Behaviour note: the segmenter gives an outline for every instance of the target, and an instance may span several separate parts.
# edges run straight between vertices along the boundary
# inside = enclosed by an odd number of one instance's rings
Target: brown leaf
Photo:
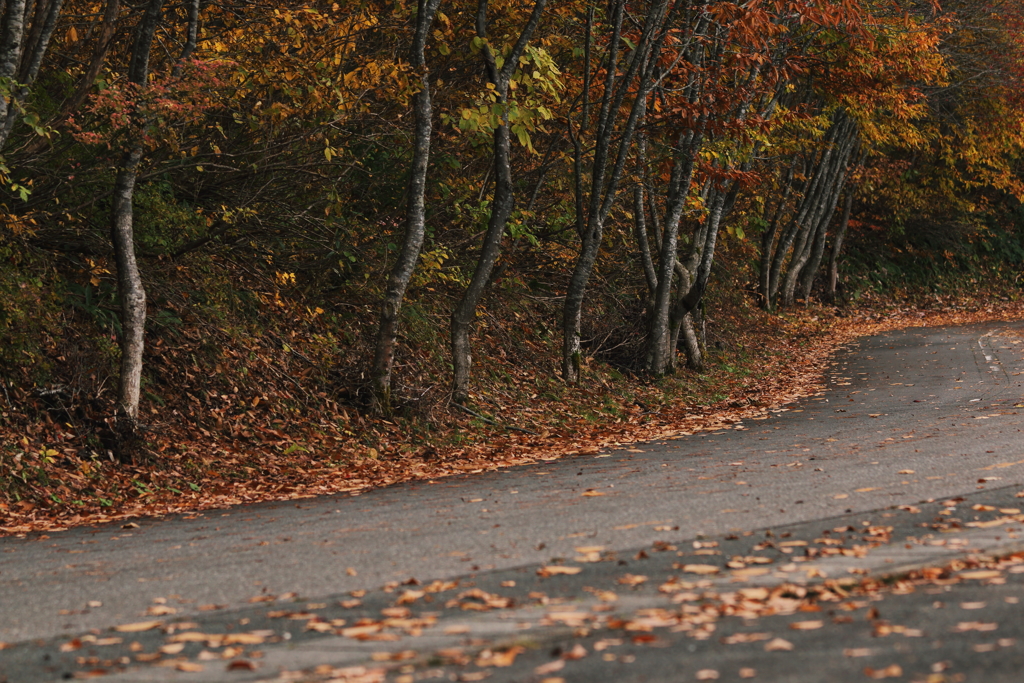
[[[151,630],[159,627],[164,623],[161,621],[145,621],[141,622],[136,622],[115,626],[113,630],[120,632],[139,632]]]
[[[584,646],[576,642],[573,647],[573,648],[563,654],[562,658],[566,660],[572,660],[572,661],[581,659],[589,653]]]
[[[489,650],[484,650],[476,660],[477,667],[486,667],[490,666],[497,667],[507,667],[512,665],[519,654],[525,651],[525,648],[521,646],[514,646],[504,651],[498,652],[493,652]]]
[[[875,679],[894,678],[903,676],[903,671],[900,665],[896,664],[892,664],[882,669],[873,669],[867,666],[864,670],[864,674],[869,677]]]
[[[548,577],[556,575],[574,575],[579,573],[582,569],[578,567],[554,565],[552,566],[543,566],[537,570],[537,575],[544,577]]]
[[[163,654],[172,655],[179,654],[185,647],[185,642],[175,642],[162,645],[158,649],[159,652]]]
[[[765,644],[764,649],[766,651],[790,651],[794,649],[794,645],[790,642],[781,638],[776,638]]]
[[[959,622],[953,631],[959,633],[973,631],[986,632],[995,630],[999,627],[997,623],[987,622],[970,621],[968,622]]]
[[[244,670],[245,671],[253,671],[258,667],[254,662],[247,660],[240,659],[229,662],[226,668],[230,671]]]
[[[166,605],[159,604],[151,606],[147,609],[146,614],[150,616],[163,616],[172,615],[177,613],[177,609]]]
[[[1002,576],[1001,572],[997,570],[979,570],[975,571],[960,572],[959,577],[964,579],[985,580]]]
[[[795,630],[813,630],[822,628],[823,624],[823,620],[809,620],[807,621],[802,621],[790,623],[788,628]]]
[[[226,634],[221,641],[223,645],[239,644],[244,645],[253,645],[265,643],[265,635],[257,633],[239,633],[235,634]]]
[[[617,579],[617,583],[622,585],[635,586],[645,583],[648,579],[648,577],[643,575],[636,575],[628,573]]]

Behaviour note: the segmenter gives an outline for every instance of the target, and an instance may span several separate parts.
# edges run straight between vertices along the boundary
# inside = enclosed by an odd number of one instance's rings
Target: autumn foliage
[[[0,439],[0,512],[21,523],[41,510],[66,517],[160,499],[163,511],[221,495],[223,501],[319,492],[308,482],[321,478],[325,491],[484,467],[500,458],[478,440],[490,438],[517,455],[556,438],[566,452],[600,420],[633,425],[614,438],[640,435],[651,419],[664,427],[703,406],[753,403],[744,374],[800,355],[792,334],[771,348],[758,341],[778,335],[799,305],[862,306],[896,294],[942,308],[967,309],[978,292],[1014,299],[1024,257],[1021,162],[1024,145],[1024,9],[1011,0],[816,0],[533,2],[446,0],[219,4],[66,0],[63,4],[7,2],[0,32],[0,211]],[[143,308],[132,315],[125,296],[132,278],[144,288]],[[123,380],[132,367],[141,368],[136,401]]]

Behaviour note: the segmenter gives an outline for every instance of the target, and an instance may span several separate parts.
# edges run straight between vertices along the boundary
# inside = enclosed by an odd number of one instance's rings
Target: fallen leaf
[[[717,680],[719,677],[719,673],[717,670],[709,669],[699,670],[696,674],[696,678],[698,681],[711,680]]]
[[[467,625],[452,625],[444,628],[443,633],[446,635],[458,635],[465,634],[470,632],[470,627]]]
[[[834,499],[840,500],[841,499],[845,499],[849,497],[849,494],[838,494],[834,496]]]
[[[754,678],[756,675],[756,670],[752,668],[748,667],[742,667],[738,672],[740,677],[745,679]]]
[[[914,474],[915,472],[914,470],[906,469],[898,471],[898,474]]]
[[[563,653],[562,657],[563,659],[572,661],[581,659],[586,656],[588,652],[585,647],[578,643],[576,643],[570,651]]]
[[[383,627],[380,623],[349,627],[341,629],[340,634],[345,637],[358,638],[368,635],[377,633],[381,631]]]
[[[398,605],[408,604],[412,603],[421,598],[427,593],[422,590],[405,590],[397,601]]]
[[[162,654],[172,655],[179,654],[185,647],[185,642],[175,642],[163,645],[157,649]]]
[[[717,574],[720,570],[717,566],[705,564],[685,564],[680,567],[681,571],[688,573],[699,574],[704,575]]]
[[[113,630],[120,632],[139,632],[151,630],[159,627],[164,623],[161,621],[146,621],[142,622],[136,622],[115,626]]]
[[[556,575],[574,575],[579,573],[583,569],[579,567],[563,566],[555,565],[553,566],[544,566],[538,569],[536,573],[540,576],[544,577],[548,577]]]
[[[986,606],[986,602],[964,602],[959,604],[962,609],[969,610],[982,609]]]
[[[255,645],[265,643],[265,636],[258,633],[238,633],[236,634],[226,634],[221,640],[223,645],[239,644],[244,645]]]
[[[581,546],[575,547],[575,551],[583,554],[598,553],[602,552],[606,550],[606,546],[600,545],[596,545],[592,546]]]
[[[745,580],[751,578],[768,574],[771,570],[761,567],[756,567],[752,568],[746,568],[732,571],[731,574],[734,580]]]
[[[904,674],[902,668],[897,664],[892,664],[882,669],[873,669],[867,666],[864,670],[864,674],[869,677],[875,679],[879,679],[900,677]]]
[[[873,650],[870,648],[847,648],[843,650],[844,656],[849,657],[864,657],[873,655]]]
[[[59,649],[60,652],[71,652],[76,651],[81,648],[83,644],[81,640],[76,638],[68,642],[62,644]]]
[[[476,666],[481,667],[507,667],[512,665],[519,654],[525,651],[525,648],[517,645],[501,652],[493,652],[489,650],[484,650],[476,660]]]
[[[166,605],[153,605],[147,609],[146,614],[150,616],[163,616],[172,615],[177,613],[177,609]]]
[[[776,638],[765,644],[764,649],[766,651],[790,651],[794,649],[794,645],[790,642],[781,638]]]
[[[860,488],[855,490],[855,492],[868,492],[878,490],[878,488],[876,487],[867,487],[863,488]]]
[[[184,672],[198,673],[204,671],[204,666],[200,664],[186,661],[176,663],[175,669]]]
[[[984,580],[999,577],[1003,574],[997,570],[978,570],[976,571],[969,571],[960,573],[958,577],[965,579]]]
[[[622,585],[635,586],[645,583],[648,579],[648,577],[643,575],[636,575],[628,573],[617,579],[617,583]]]
[[[807,621],[802,621],[790,623],[788,628],[795,630],[813,630],[821,628],[823,625],[823,620],[809,620]]]
[[[722,638],[721,642],[728,645],[755,642],[771,639],[770,633],[758,633],[738,633]]]
[[[603,496],[607,494],[604,492],[593,490],[591,489],[583,492],[582,496],[587,497],[592,497]]]
[[[256,670],[257,666],[254,662],[247,660],[234,660],[229,662],[226,668],[230,671],[236,671],[240,670],[247,671],[251,671]]]
[[[126,529],[135,529],[140,528],[138,524],[133,522],[131,523],[123,524],[121,528]]]
[[[998,623],[971,621],[973,622],[959,622],[953,631],[959,633],[973,631],[986,632],[996,630],[998,627]]]

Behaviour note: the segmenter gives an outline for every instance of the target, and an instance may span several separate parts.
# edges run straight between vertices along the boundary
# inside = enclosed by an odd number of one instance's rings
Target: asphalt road
[[[861,566],[823,567],[823,575],[863,576],[971,556],[972,549],[1003,555],[1015,550],[1013,531],[966,528],[960,543],[919,543],[921,520],[961,518],[969,501],[1008,509],[1024,476],[1021,414],[1024,325],[1015,323],[900,331],[864,340],[836,357],[827,392],[797,405],[718,431],[487,474],[405,485],[364,494],[249,506],[173,519],[138,520],[136,529],[115,525],[0,541],[0,643],[0,681],[42,681],[100,671],[119,680],[260,680],[276,677],[280,669],[304,669],[309,680],[344,677],[330,667],[363,666],[375,677],[372,652],[419,652],[408,664],[385,663],[390,681],[491,675],[493,680],[717,680],[730,680],[749,668],[762,680],[856,680],[887,675],[904,681],[1017,680],[1022,656],[1010,624],[1022,622],[1011,600],[1022,588],[1014,576],[995,586],[962,582],[887,596],[883,600],[932,625],[958,617],[934,607],[928,589],[957,593],[949,603],[984,603],[1001,630],[997,640],[972,643],[967,635],[941,639],[909,638],[892,652],[923,662],[916,674],[909,660],[896,669],[864,665],[867,649],[841,620],[810,630],[785,631],[794,649],[779,658],[757,646],[746,660],[717,637],[700,639],[667,627],[652,641],[622,638],[605,616],[675,605],[654,588],[687,562],[717,562],[724,577],[727,545],[739,543],[732,558],[760,550],[776,552],[776,566],[785,568],[781,546],[759,547],[779,533],[812,544],[823,528],[893,526],[892,538],[915,537],[915,543],[886,544],[862,557],[838,557]],[[372,618],[410,587],[380,591],[385,583],[453,579],[514,599],[501,617],[486,611],[446,635],[443,629],[466,614],[459,604],[439,610],[421,635],[395,641],[355,640],[295,622],[286,631],[267,612],[296,612],[323,620]],[[196,633],[258,631],[259,651],[231,670],[207,653],[202,673],[178,660],[211,651],[211,642],[155,657],[172,666],[154,667],[138,659],[175,636],[173,624],[185,621]],[[540,598],[591,606],[596,591],[616,587],[621,596],[585,625],[550,621]],[[494,668],[477,651],[515,638],[522,623],[531,625],[528,641],[511,666]],[[817,580],[803,565],[748,580],[758,587]],[[547,674],[534,669],[579,644],[588,654]],[[423,655],[428,649],[475,648],[468,663]],[[583,567],[577,576],[538,577],[536,568],[563,564]],[[119,636],[111,626],[160,620],[160,628]],[[626,590],[619,581],[624,573],[641,571],[651,579]],[[697,543],[717,543],[698,557],[679,559]],[[580,547],[598,548],[599,562],[582,562]],[[365,589],[360,607],[342,607],[337,603]],[[731,583],[698,586],[701,592],[736,591]],[[872,624],[865,637],[874,638],[880,618],[873,613],[858,621]],[[914,650],[927,640],[936,657]],[[796,618],[777,614],[760,617],[767,622]],[[619,639],[622,645],[597,648],[595,643]],[[96,647],[96,638],[123,641]],[[941,505],[960,496],[967,502]]]

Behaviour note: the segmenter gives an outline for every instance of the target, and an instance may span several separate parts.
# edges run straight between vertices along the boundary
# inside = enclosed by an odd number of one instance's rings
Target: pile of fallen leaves
[[[820,391],[830,354],[859,337],[901,327],[948,325],[1021,318],[1024,305],[1002,300],[986,305],[946,299],[923,306],[891,306],[840,312],[831,308],[809,308],[775,317],[751,310],[721,316],[719,324],[728,327],[733,346],[714,352],[706,374],[679,373],[655,384],[592,361],[580,387],[569,387],[509,359],[501,369],[510,379],[504,383],[480,381],[474,416],[453,409],[431,423],[419,417],[384,419],[370,417],[323,396],[310,395],[302,382],[302,362],[283,377],[247,388],[215,386],[201,395],[186,391],[162,411],[173,415],[147,434],[150,459],[133,467],[115,463],[94,432],[81,429],[81,415],[69,416],[56,399],[15,391],[6,395],[0,430],[0,484],[0,531],[18,534],[148,515],[163,515],[258,501],[300,498],[342,492],[354,493],[404,481],[479,472],[596,451],[608,446],[724,428]],[[156,349],[154,365],[180,366],[172,349]],[[240,365],[257,356],[243,348],[231,351]],[[185,419],[186,405],[203,419]]]

